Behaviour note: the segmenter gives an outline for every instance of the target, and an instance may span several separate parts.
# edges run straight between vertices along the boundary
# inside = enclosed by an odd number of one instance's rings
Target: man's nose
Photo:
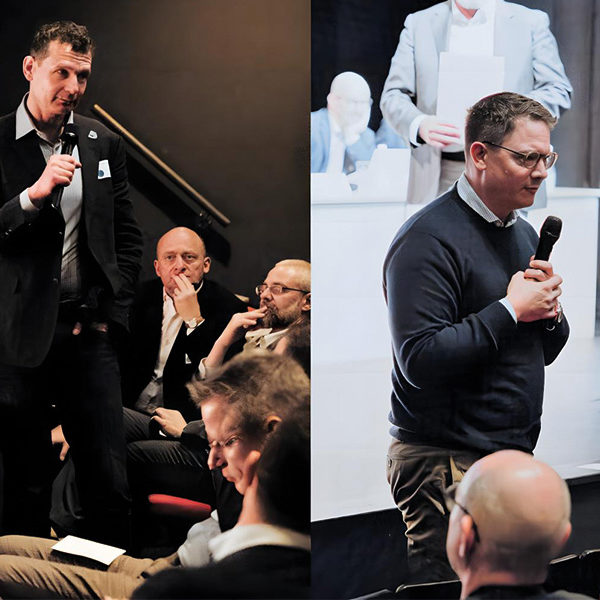
[[[185,272],[187,266],[185,262],[182,258],[182,257],[178,256],[175,260],[175,267],[178,273],[179,272]]]
[[[548,171],[545,164],[545,160],[542,156],[536,164],[531,174],[533,177],[538,178],[544,179],[548,176]]]
[[[223,466],[223,460],[220,449],[212,446],[209,454],[207,463],[208,463],[209,470],[213,470]]]
[[[80,90],[80,86],[79,81],[77,75],[74,73],[72,73],[65,82],[64,88],[66,92],[70,95],[74,95],[78,94]]]
[[[267,286],[261,293],[260,296],[261,300],[263,298],[268,298],[272,297],[270,287]]]

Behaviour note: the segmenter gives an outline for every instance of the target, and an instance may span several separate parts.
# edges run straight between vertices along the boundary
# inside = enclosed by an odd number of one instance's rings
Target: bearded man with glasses
[[[233,315],[229,323],[214,345],[209,355],[200,362],[199,371],[200,378],[205,378],[210,370],[220,366],[228,356],[232,347],[244,337],[243,351],[255,349],[272,350],[293,323],[310,318],[311,300],[311,266],[309,262],[297,259],[287,259],[279,262],[271,269],[262,283],[256,286],[255,291],[260,300],[259,309]]]
[[[480,100],[468,112],[465,131],[466,169],[455,186],[406,222],[393,241],[384,264],[384,290],[389,309],[393,348],[391,432],[392,438],[386,470],[393,495],[407,526],[410,581],[432,581],[456,578],[443,552],[448,516],[441,491],[458,480],[474,461],[497,450],[514,449],[532,453],[539,435],[544,383],[544,367],[554,360],[566,342],[569,330],[558,301],[562,279],[547,261],[533,260],[539,236],[517,211],[531,206],[536,192],[557,158],[550,145],[550,132],[556,120],[540,103],[516,93],[499,93]]]

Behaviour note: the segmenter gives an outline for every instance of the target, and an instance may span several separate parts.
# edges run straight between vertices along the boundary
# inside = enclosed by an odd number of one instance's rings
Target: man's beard
[[[291,316],[281,315],[277,313],[272,309],[267,307],[267,311],[264,317],[257,322],[257,326],[274,329],[284,329],[288,327],[296,318]]]

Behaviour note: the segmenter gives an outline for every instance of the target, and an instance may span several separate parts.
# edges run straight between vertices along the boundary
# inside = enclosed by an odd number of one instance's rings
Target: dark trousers
[[[150,493],[160,493],[174,495],[215,505],[215,496],[207,463],[208,451],[207,447],[203,448],[189,447],[174,439],[158,437],[157,429],[151,426],[151,418],[147,415],[128,408],[123,408],[123,416],[127,446],[127,461],[132,495],[134,499],[145,499]]]
[[[143,503],[149,493],[164,493],[204,502],[217,509],[221,530],[231,529],[236,523],[241,509],[242,498],[233,485],[222,477],[220,470],[210,472],[207,465],[208,447],[201,444],[191,445],[158,436],[149,416],[125,407],[123,413],[127,446],[127,456],[129,477],[134,500]]]
[[[423,445],[407,444],[393,439],[388,452],[387,463],[387,476],[395,502],[402,513],[407,528],[408,548],[409,583],[431,582],[458,579],[447,560],[445,548],[449,514],[446,508],[443,495],[443,490],[461,479],[470,466],[481,457],[481,454],[467,451],[455,451],[443,448]]]
[[[87,327],[77,336],[72,335],[73,319],[59,320],[48,356],[38,368],[27,368],[1,366],[0,371],[0,414],[2,433],[1,445],[5,475],[2,493],[4,500],[3,531],[47,536],[50,498],[49,483],[51,454],[48,412],[49,404],[56,404],[75,468],[77,489],[85,518],[80,534],[102,542],[127,546],[129,541],[129,517],[130,501],[126,475],[125,450],[120,389],[120,377],[116,354],[108,334]]]

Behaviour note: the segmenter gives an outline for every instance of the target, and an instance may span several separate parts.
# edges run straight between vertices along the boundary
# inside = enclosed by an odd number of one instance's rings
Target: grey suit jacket
[[[447,50],[449,25],[452,14],[452,0],[448,0],[421,11],[408,15],[385,83],[381,101],[382,113],[394,129],[408,141],[410,124],[418,115],[436,115],[439,59],[440,52]],[[502,0],[496,0],[494,43],[494,55],[505,57],[505,89],[526,95],[540,102],[556,116],[570,107],[571,86],[560,59],[556,41],[549,28],[549,20],[546,13]],[[424,145],[413,148],[409,183],[408,202],[425,203],[435,198],[440,174],[440,150]]]
[[[38,179],[46,165],[35,131],[15,141],[15,112],[0,118],[0,281],[0,363],[31,367],[39,365],[47,354],[54,334],[58,311],[62,250],[65,223],[61,213],[46,202],[43,208],[33,216],[24,213],[18,195]],[[75,122],[79,128],[79,155],[82,166],[83,195],[82,216],[79,232],[79,244],[84,302],[95,305],[99,316],[127,328],[129,306],[132,301],[142,253],[142,240],[128,195],[125,149],[121,138],[95,120],[75,115]],[[110,177],[99,178],[99,163],[108,160]]]

